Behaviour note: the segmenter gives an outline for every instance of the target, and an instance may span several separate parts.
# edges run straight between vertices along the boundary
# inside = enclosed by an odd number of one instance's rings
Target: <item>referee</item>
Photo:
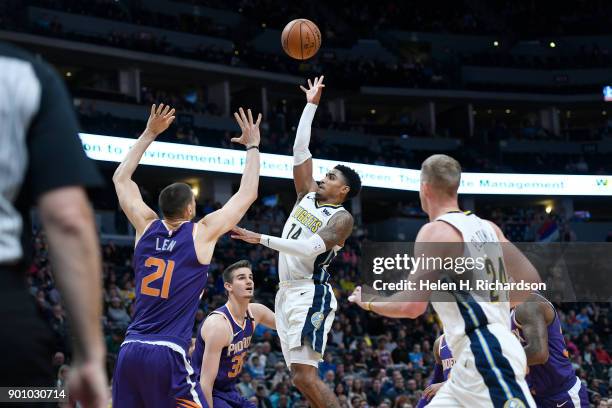
[[[106,407],[108,403],[108,384],[105,372],[105,350],[101,329],[101,266],[99,248],[92,212],[84,188],[99,185],[101,180],[95,166],[85,155],[78,135],[77,124],[71,101],[61,80],[49,65],[13,46],[0,42],[0,327],[0,387],[46,387],[55,386],[52,368],[53,338],[49,327],[40,317],[26,287],[24,273],[28,260],[30,224],[29,209],[36,204],[48,239],[53,274],[71,320],[74,354],[68,386],[72,400],[78,400],[83,407]]]

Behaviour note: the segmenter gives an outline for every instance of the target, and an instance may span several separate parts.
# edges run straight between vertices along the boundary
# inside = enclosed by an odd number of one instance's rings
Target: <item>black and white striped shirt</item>
[[[71,101],[61,79],[49,65],[24,51],[0,41],[0,264],[12,264],[21,260],[24,253],[21,243],[22,234],[29,226],[23,216],[41,194],[62,187],[75,185],[92,186],[99,184],[100,180],[95,164],[85,156],[78,134],[78,127]]]

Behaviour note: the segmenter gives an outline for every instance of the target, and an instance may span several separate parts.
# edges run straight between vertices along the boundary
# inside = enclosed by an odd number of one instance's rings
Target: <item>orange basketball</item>
[[[305,60],[310,58],[316,54],[321,45],[321,34],[319,29],[316,24],[306,19],[295,19],[287,24],[283,30],[281,38],[281,43],[284,50],[290,57],[300,60]]]

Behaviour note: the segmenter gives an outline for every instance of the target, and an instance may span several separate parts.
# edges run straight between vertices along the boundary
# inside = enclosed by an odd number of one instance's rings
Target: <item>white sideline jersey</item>
[[[476,408],[517,408],[536,407],[525,379],[527,364],[525,353],[519,342],[510,329],[510,305],[507,292],[499,292],[487,290],[475,290],[474,286],[477,280],[506,282],[502,249],[494,229],[489,223],[473,214],[458,211],[445,214],[435,219],[450,224],[462,234],[464,243],[464,257],[484,258],[484,263],[466,274],[462,279],[469,279],[472,286],[470,290],[459,290],[451,292],[452,297],[446,302],[436,301],[432,303],[443,324],[445,337],[456,361],[449,378],[434,397],[427,407],[436,408],[467,407]]]
[[[510,334],[510,304],[508,300],[508,293],[503,291],[471,291],[462,292],[463,298],[457,297],[457,301],[439,302],[432,302],[432,305],[442,321],[446,340],[456,357],[467,345],[467,334],[479,327],[497,323],[507,327]],[[494,229],[489,223],[470,212],[457,212],[446,213],[435,220],[442,221],[451,225],[461,233],[464,241],[464,257],[475,259],[481,257],[485,259],[485,268],[476,268],[472,270],[471,287],[475,288],[476,280],[484,280],[506,282],[505,269],[502,249]]]
[[[307,240],[328,224],[332,216],[341,211],[347,211],[342,205],[319,204],[315,197],[315,192],[310,192],[304,196],[293,209],[284,226],[281,238],[300,240]],[[281,252],[279,254],[279,277],[281,282],[286,281],[311,279],[316,283],[325,283],[328,279],[327,267],[341,248],[337,244],[334,248],[319,255],[309,258],[292,256]]]

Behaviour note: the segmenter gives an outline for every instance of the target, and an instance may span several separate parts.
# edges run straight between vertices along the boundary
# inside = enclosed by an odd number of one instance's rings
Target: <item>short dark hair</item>
[[[240,260],[226,267],[222,274],[224,284],[225,283],[231,283],[233,280],[233,272],[238,269],[241,268],[247,268],[252,270],[252,268],[251,263],[247,260]]]
[[[191,187],[185,183],[174,183],[164,188],[159,195],[158,204],[159,204],[159,208],[164,218],[177,218],[181,216],[183,212],[194,196]]]
[[[356,171],[351,168],[344,165],[339,164],[334,167],[340,171],[345,179],[346,183],[349,187],[349,191],[346,197],[347,200],[352,198],[358,195],[361,189],[361,180],[359,175]]]

